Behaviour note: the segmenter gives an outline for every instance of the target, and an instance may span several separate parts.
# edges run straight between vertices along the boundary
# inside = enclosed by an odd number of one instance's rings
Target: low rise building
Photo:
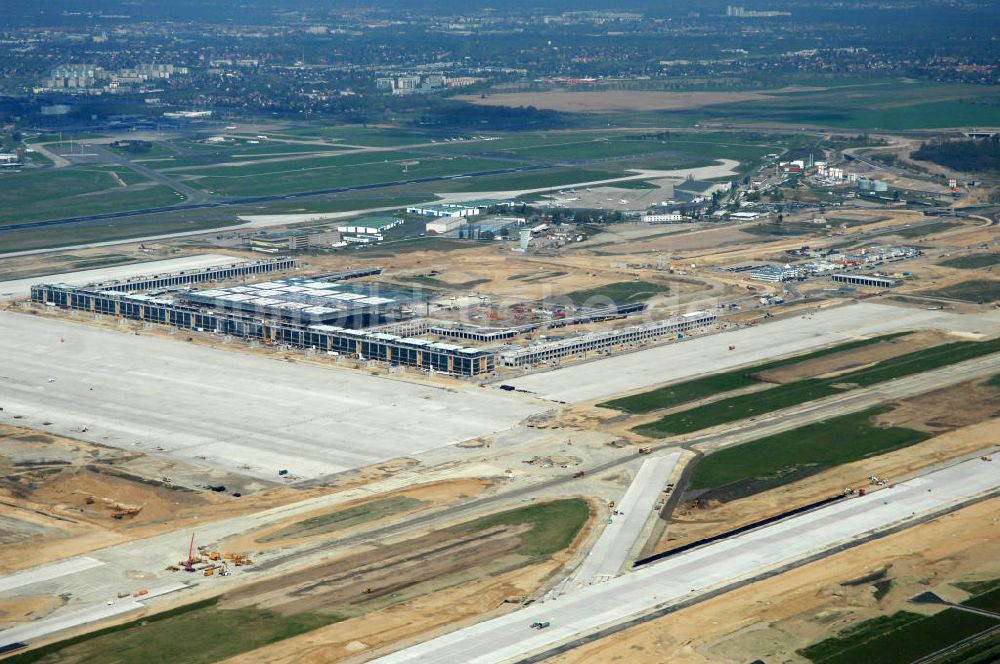
[[[443,204],[433,205],[407,207],[406,213],[417,216],[422,216],[448,218],[454,218],[475,216],[481,213],[481,208],[464,204]]]
[[[426,232],[433,233],[443,234],[465,226],[468,223],[466,218],[462,217],[445,217],[426,223]]]
[[[780,265],[768,264],[757,267],[749,273],[749,278],[754,280],[778,283],[803,278],[804,272],[802,268],[785,265]]]
[[[641,220],[646,223],[670,223],[681,222],[686,219],[682,214],[674,212],[672,213],[655,213],[642,215]]]
[[[900,279],[875,275],[843,274],[835,274],[832,278],[834,282],[860,286],[879,288],[892,288],[897,287],[903,283]]]
[[[250,238],[250,247],[252,251],[263,253],[280,254],[289,251],[308,249],[311,245],[311,234],[300,231],[289,231],[285,232],[263,232]]]

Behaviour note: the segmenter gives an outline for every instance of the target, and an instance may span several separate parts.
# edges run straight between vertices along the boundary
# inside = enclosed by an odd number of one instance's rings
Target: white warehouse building
[[[441,204],[437,205],[414,207],[407,207],[406,212],[411,215],[422,216],[446,218],[457,218],[475,216],[481,213],[480,207],[472,207],[460,204]]]
[[[446,233],[466,225],[468,221],[463,217],[445,217],[432,221],[426,222],[426,232],[431,233]]]

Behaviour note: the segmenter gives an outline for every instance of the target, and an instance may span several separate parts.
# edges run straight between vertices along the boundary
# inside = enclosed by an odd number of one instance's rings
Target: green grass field
[[[571,186],[581,183],[598,181],[629,175],[623,170],[606,170],[563,168],[554,168],[539,171],[460,179],[448,182],[435,183],[434,191],[439,193],[454,192],[486,192],[535,189],[549,187]]]
[[[72,661],[81,664],[119,664],[125,662],[143,662],[149,664],[209,664],[343,620],[335,614],[304,613],[289,616],[254,607],[234,609],[223,609],[216,606],[220,598],[213,598],[56,643],[10,657],[4,661],[14,664],[45,664]]]
[[[996,664],[1000,659],[1000,633],[996,633],[973,641],[947,654],[935,658],[927,664]]]
[[[0,225],[160,206],[174,204],[184,200],[169,188],[157,186],[134,189],[120,186],[111,174],[116,171],[127,182],[136,183],[144,180],[129,171],[96,167],[75,167],[50,171],[19,174],[5,178],[0,189]]]
[[[894,379],[939,368],[984,355],[1000,351],[1000,339],[981,342],[958,342],[937,346],[880,362],[870,367],[829,379],[811,379],[777,386],[763,391],[739,395],[665,416],[656,421],[633,428],[637,433],[654,437],[664,437],[692,432],[729,422],[756,416],[829,396],[850,388],[868,386]]]
[[[167,217],[155,215],[137,217],[130,217],[91,223],[3,232],[0,236],[0,254],[28,250],[68,246],[87,243],[174,233],[221,229],[237,224],[234,218],[185,218],[178,215]]]
[[[388,161],[389,153],[348,155],[342,158],[307,159],[230,168],[219,167],[208,170],[190,171],[189,173],[200,177],[190,183],[201,189],[224,195],[261,195],[404,181],[426,177],[460,175],[464,173],[485,171],[512,167],[511,162],[472,158],[434,158],[401,156],[393,152],[396,161]]]
[[[412,204],[425,203],[434,198],[428,194],[399,195],[392,190],[377,190],[368,192],[355,192],[344,194],[335,194],[328,197],[305,198],[258,205],[233,206],[231,210],[237,215],[313,213],[342,212],[387,207],[402,208]]]
[[[752,375],[765,371],[890,340],[909,333],[896,333],[841,344],[824,349],[780,360],[764,363],[733,371],[715,374],[598,404],[603,407],[612,408],[633,414],[642,414],[665,408],[669,408],[722,393],[760,384]]]
[[[960,269],[978,269],[991,267],[1000,263],[1000,254],[986,253],[981,253],[947,259],[938,263],[938,265]]]
[[[586,500],[579,498],[571,498],[535,504],[487,516],[455,527],[449,530],[460,532],[478,531],[499,525],[529,525],[529,529],[521,535],[521,546],[519,553],[530,558],[538,558],[548,556],[569,546],[590,517],[590,509]]]
[[[1000,300],[1000,281],[980,280],[971,280],[951,285],[941,289],[922,291],[921,294],[973,303],[985,303]]]
[[[634,281],[630,282],[619,282],[584,290],[571,292],[558,297],[557,299],[569,299],[575,306],[582,306],[588,303],[592,307],[607,306],[614,304],[627,304],[646,300],[656,295],[670,292],[670,287],[665,284],[642,281]]]
[[[626,181],[612,184],[611,187],[616,189],[631,190],[641,190],[658,189],[657,185],[641,180],[634,180],[630,181]]]
[[[147,208],[167,206],[183,202],[184,198],[166,186],[155,186],[136,190],[120,188],[86,197],[76,197],[66,198],[54,197],[35,201],[19,209],[8,208],[0,212],[0,225],[14,224],[22,222],[128,211]]]
[[[711,498],[724,501],[735,500],[810,476],[832,467],[916,444],[931,437],[928,433],[900,427],[880,428],[871,423],[872,418],[891,409],[882,407],[831,419],[721,450],[706,457],[696,464],[689,486],[690,490],[707,490]]]
[[[370,147],[391,147],[417,144],[430,143],[432,139],[441,139],[437,134],[430,134],[420,131],[386,127],[373,127],[351,126],[328,127],[316,126],[283,130],[274,134],[274,138],[320,139],[350,145],[356,145]]]
[[[364,249],[361,255],[366,258],[389,257],[398,254],[419,251],[447,251],[470,247],[470,241],[428,236],[407,239],[398,241],[380,243],[374,247]]]
[[[420,154],[413,152],[393,151],[371,153],[345,152],[341,154],[316,157],[305,155],[300,155],[292,159],[254,163],[226,165],[212,164],[200,167],[179,169],[177,173],[207,177],[245,177],[281,174],[294,171],[305,171],[333,167],[359,166],[364,167],[387,163],[405,162],[420,159]]]
[[[597,139],[590,139],[518,149],[505,150],[516,156],[525,157],[551,159],[588,160],[633,156],[639,156],[649,153],[668,152],[671,148],[668,143],[659,141],[607,138],[602,137]]]
[[[870,620],[843,631],[835,636],[803,649],[798,653],[816,664],[856,664],[861,661],[870,664],[896,664],[900,662],[911,662],[996,625],[996,620],[955,609],[947,609],[930,617],[904,611]]]
[[[1000,123],[1000,91],[983,91],[981,86],[881,78],[853,80],[835,79],[816,80],[815,85],[824,89],[774,94],[772,99],[706,107],[666,115],[694,121],[770,122],[789,123],[797,126],[811,125],[863,130],[885,129],[890,130],[976,126],[994,126]]]
[[[901,228],[894,230],[893,234],[906,239],[911,239],[948,230],[962,225],[957,222],[940,221],[924,225],[905,228]]]
[[[556,134],[544,133],[505,137],[496,141],[450,143],[424,148],[420,151],[438,154],[457,154],[485,156],[500,155],[532,161],[565,161],[614,160],[614,164],[623,168],[638,168],[666,170],[712,165],[717,159],[733,159],[741,162],[740,171],[752,170],[767,153],[784,151],[783,141],[777,139],[761,143],[757,139],[735,134],[710,133],[694,136],[685,134],[652,138],[618,132],[588,133]]]

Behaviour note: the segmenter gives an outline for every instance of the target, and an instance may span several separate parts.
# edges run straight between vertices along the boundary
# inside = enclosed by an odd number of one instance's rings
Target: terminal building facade
[[[216,308],[185,300],[174,300],[141,294],[99,290],[56,284],[45,284],[31,287],[31,300],[35,303],[152,323],[171,325],[183,329],[211,332],[259,342],[354,356],[360,359],[377,361],[463,376],[491,374],[495,367],[495,352],[488,349],[472,348],[331,325],[279,320],[244,310]]]
[[[873,275],[847,274],[835,274],[832,278],[834,282],[858,286],[881,288],[892,288],[900,286],[903,282],[899,279]]]

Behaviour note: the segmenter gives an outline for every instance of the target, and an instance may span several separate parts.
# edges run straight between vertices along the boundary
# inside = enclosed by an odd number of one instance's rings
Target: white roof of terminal
[[[356,311],[381,308],[406,299],[402,294],[397,295],[391,290],[379,292],[369,285],[351,285],[338,282],[329,282],[300,278],[290,278],[251,284],[243,284],[227,288],[216,288],[190,292],[186,297],[203,303],[205,298],[216,300],[220,305],[245,303],[261,307],[267,307],[277,311],[305,313],[314,316],[323,316],[341,313],[348,315]]]

